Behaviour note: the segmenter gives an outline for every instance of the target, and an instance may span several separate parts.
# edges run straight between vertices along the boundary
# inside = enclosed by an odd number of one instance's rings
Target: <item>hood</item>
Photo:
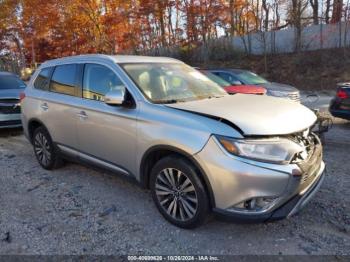
[[[314,113],[303,105],[285,99],[266,96],[255,96],[243,94],[238,94],[234,95],[229,95],[219,98],[214,98],[166,105],[170,107],[223,119],[238,127],[246,135],[283,135],[298,132],[306,129],[315,123],[316,117]]]
[[[299,90],[294,87],[289,85],[278,83],[273,82],[269,82],[264,84],[259,84],[267,89],[267,91],[273,91],[290,92],[296,92]]]
[[[24,89],[0,89],[0,99],[8,98],[13,99],[19,99],[20,95],[20,93],[24,91]]]

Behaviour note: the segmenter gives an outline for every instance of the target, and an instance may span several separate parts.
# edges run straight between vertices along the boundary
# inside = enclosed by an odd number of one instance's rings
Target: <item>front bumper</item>
[[[225,219],[244,222],[265,222],[278,220],[286,218],[294,215],[298,213],[313,197],[319,189],[323,182],[325,173],[322,169],[322,171],[312,185],[306,192],[302,194],[298,194],[293,197],[284,204],[273,211],[260,214],[251,215],[249,214],[239,214],[224,210],[216,208],[213,209],[213,212],[219,216]]]
[[[254,222],[281,219],[292,215],[296,213],[311,199],[322,183],[324,175],[325,165],[322,159],[322,148],[320,144],[314,155],[308,162],[302,165],[293,164],[283,165],[270,164],[244,159],[228,154],[220,145],[213,136],[202,150],[194,156],[202,167],[206,175],[207,180],[214,196],[213,211],[218,214],[237,221]],[[249,210],[235,208],[248,200],[260,198],[269,198],[274,199],[271,204],[266,207],[259,210]],[[301,176],[295,176],[298,172],[304,174]]]
[[[0,129],[9,128],[13,128],[20,127],[22,126],[21,119],[21,114],[0,114]]]

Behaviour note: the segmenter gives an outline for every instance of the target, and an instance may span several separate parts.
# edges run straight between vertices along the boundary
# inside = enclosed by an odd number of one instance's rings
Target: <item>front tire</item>
[[[38,162],[43,168],[48,170],[52,170],[61,166],[62,162],[57,153],[57,151],[47,130],[43,127],[39,127],[34,131],[33,138],[33,144],[34,152]]]
[[[175,156],[168,156],[158,161],[151,171],[150,184],[153,199],[158,209],[165,219],[176,226],[183,228],[194,228],[204,223],[207,217],[209,209],[209,200],[203,183],[194,167],[190,162],[183,158]]]

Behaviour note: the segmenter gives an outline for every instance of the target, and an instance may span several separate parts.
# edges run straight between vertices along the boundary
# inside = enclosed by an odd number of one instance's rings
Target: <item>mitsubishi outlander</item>
[[[165,219],[180,227],[193,228],[203,223],[210,212],[238,221],[269,221],[288,217],[296,213],[311,199],[322,183],[325,167],[320,139],[310,130],[316,121],[316,114],[302,105],[286,99],[267,96],[254,96],[242,94],[229,95],[220,87],[198,71],[178,60],[160,57],[83,55],[47,61],[38,68],[21,98],[22,121],[25,134],[33,146],[35,155],[40,165],[49,170],[56,168],[67,158],[87,162],[135,179],[144,187],[150,189],[155,204]]]

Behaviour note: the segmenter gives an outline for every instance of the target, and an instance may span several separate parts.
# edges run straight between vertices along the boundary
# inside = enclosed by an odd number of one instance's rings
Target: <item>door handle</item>
[[[80,119],[84,120],[88,118],[88,117],[85,111],[81,111],[77,114]]]
[[[42,103],[40,107],[43,109],[41,110],[47,111],[49,108],[47,103]]]

